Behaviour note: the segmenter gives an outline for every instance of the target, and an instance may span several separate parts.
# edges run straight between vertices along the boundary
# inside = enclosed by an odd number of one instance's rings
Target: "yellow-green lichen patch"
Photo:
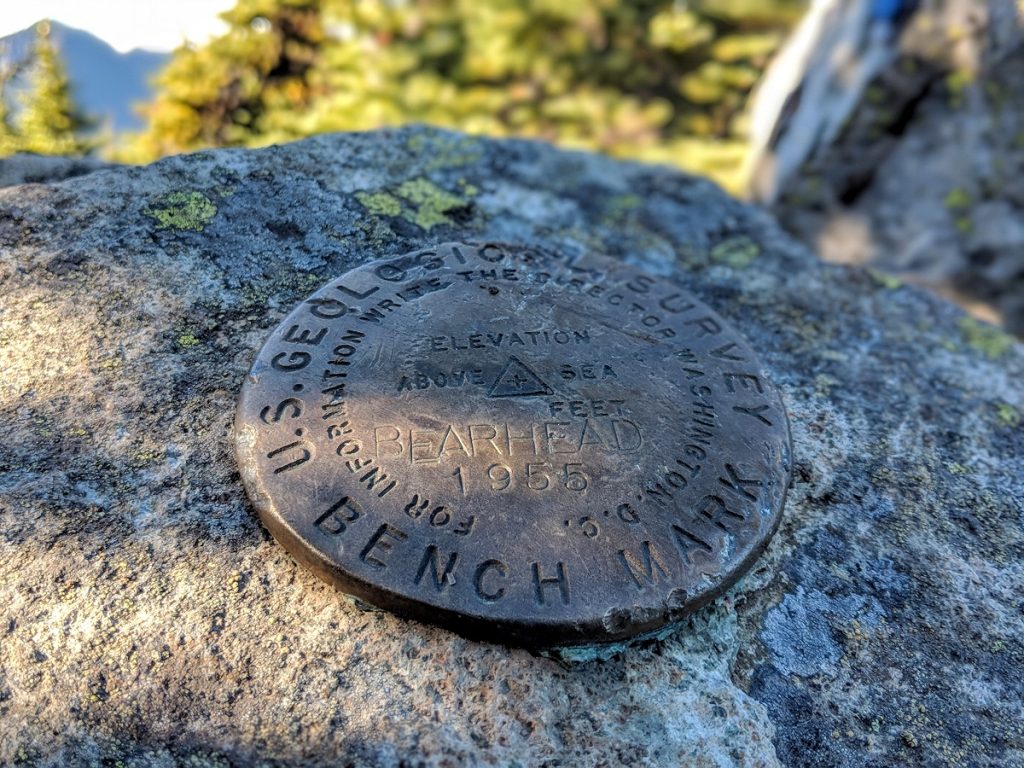
[[[228,591],[234,593],[240,593],[245,590],[245,586],[248,581],[248,575],[236,570],[229,575],[227,582]]]
[[[438,186],[426,178],[416,178],[404,182],[392,190],[363,191],[356,193],[356,198],[371,213],[378,216],[401,217],[428,231],[438,225],[451,224],[452,220],[447,214],[454,209],[466,206],[471,198],[477,194],[479,190],[460,179],[461,195],[452,193]]]
[[[200,342],[199,338],[191,332],[186,332],[179,335],[177,342],[178,346],[183,349],[188,349],[198,345]]]
[[[104,358],[98,364],[99,369],[106,371],[115,372],[120,371],[123,366],[123,361],[121,357],[116,355],[112,355]]]
[[[948,209],[953,211],[962,210],[970,207],[972,200],[970,194],[962,188],[957,187],[950,190],[947,194],[944,200],[945,205]]]
[[[275,273],[272,277],[253,280],[244,286],[240,294],[239,308],[244,311],[250,311],[254,309],[264,309],[272,296],[289,302],[307,294],[319,287],[323,283],[323,278],[313,273],[290,271],[281,273]]]
[[[996,414],[1000,423],[1008,427],[1013,428],[1020,426],[1024,418],[1020,412],[1011,404],[999,401],[996,405]]]
[[[868,269],[870,276],[879,284],[883,287],[889,290],[895,290],[903,285],[902,281],[896,277],[887,273],[874,269]]]
[[[132,463],[136,466],[144,466],[152,463],[162,457],[162,453],[155,450],[144,449],[136,452],[132,458]]]
[[[614,225],[621,224],[633,214],[636,210],[640,208],[643,202],[642,198],[635,194],[624,194],[613,197],[609,199],[605,206],[607,219],[609,224]]]
[[[448,211],[465,205],[467,201],[442,189],[425,178],[408,180],[401,184],[395,192],[416,209],[406,214],[406,218],[426,230],[440,224],[450,223],[450,219],[444,214]]]
[[[680,243],[674,247],[677,262],[687,268],[701,267],[706,265],[706,253],[700,250],[688,243]]]
[[[976,74],[971,70],[964,68],[960,68],[947,75],[946,84],[949,94],[949,103],[952,108],[958,108],[962,106],[964,102],[964,93],[976,80]]]
[[[950,189],[944,200],[945,207],[954,215],[954,225],[960,234],[969,234],[973,228],[973,221],[969,213],[973,202],[970,194],[961,187]]]
[[[1013,345],[1012,337],[995,327],[971,317],[964,317],[957,323],[967,345],[992,360],[997,360],[1010,351]]]
[[[712,262],[726,265],[735,269],[742,269],[748,267],[757,257],[761,251],[760,247],[747,236],[739,236],[724,241],[714,246],[709,253]]]
[[[425,158],[424,168],[429,171],[441,168],[453,168],[473,164],[481,158],[482,152],[479,140],[471,137],[446,135],[433,133],[415,133],[406,143],[417,159]]]
[[[367,192],[364,191],[356,193],[357,200],[369,211],[374,215],[393,216],[398,216],[402,210],[402,203],[392,195],[384,191],[374,192]]]
[[[171,229],[201,232],[217,213],[217,208],[205,195],[197,191],[170,193],[159,198],[155,206],[146,210],[145,213],[157,222],[157,229]]]
[[[819,374],[814,380],[816,394],[821,397],[827,399],[831,396],[833,387],[840,384],[840,380],[826,374]]]

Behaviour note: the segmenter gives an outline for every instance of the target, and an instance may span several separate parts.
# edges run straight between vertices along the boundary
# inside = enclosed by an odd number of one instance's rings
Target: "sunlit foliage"
[[[731,181],[743,153],[743,105],[762,67],[802,8],[802,0],[696,0],[690,3],[605,0],[241,0],[224,16],[231,29],[206,45],[181,47],[159,78],[157,98],[144,108],[149,128],[131,144],[131,160],[206,147],[266,145],[326,131],[367,129],[416,121],[455,127],[475,133],[540,137],[567,145],[680,165]]]
[[[66,70],[56,48],[50,38],[49,23],[42,22],[36,26],[36,37],[30,57],[25,62],[5,62],[0,77],[0,156],[22,151],[48,155],[84,155],[96,148],[98,141],[91,133],[96,123],[84,114],[75,102]],[[28,71],[28,87],[16,96],[20,108],[13,115],[9,114],[7,92],[15,73],[21,70]]]

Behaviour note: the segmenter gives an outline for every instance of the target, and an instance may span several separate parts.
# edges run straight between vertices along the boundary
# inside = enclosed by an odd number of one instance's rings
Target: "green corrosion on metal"
[[[461,196],[441,188],[427,178],[415,178],[404,182],[392,190],[361,191],[356,193],[357,200],[372,214],[379,216],[395,217],[399,216],[427,231],[438,225],[453,223],[448,213],[455,209],[465,207],[478,192],[477,188],[462,182]]]
[[[217,213],[217,209],[207,196],[197,191],[168,193],[157,200],[157,205],[144,212],[157,222],[157,229],[171,229],[201,232]]]
[[[983,354],[991,360],[997,360],[1009,352],[1013,345],[1012,337],[995,327],[979,321],[974,318],[965,316],[958,321],[958,326],[968,346]]]
[[[605,661],[625,652],[638,645],[651,640],[661,641],[666,639],[686,623],[687,619],[680,619],[655,630],[640,634],[624,640],[615,642],[575,646],[564,646],[541,649],[537,652],[543,656],[550,658],[568,665],[583,664],[595,661]]]

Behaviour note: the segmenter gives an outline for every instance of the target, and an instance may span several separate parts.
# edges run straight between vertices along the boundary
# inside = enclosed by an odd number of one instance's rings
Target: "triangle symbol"
[[[541,395],[552,395],[552,389],[541,380],[538,375],[515,356],[510,356],[507,363],[488,392],[488,396],[492,398]]]

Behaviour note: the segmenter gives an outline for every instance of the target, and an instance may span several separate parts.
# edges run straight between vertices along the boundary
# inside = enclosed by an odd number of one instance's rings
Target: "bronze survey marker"
[[[779,523],[789,472],[790,440],[784,407],[752,349],[723,319],[673,282],[600,257],[571,259],[517,246],[455,243],[361,266],[326,285],[296,308],[273,333],[259,354],[243,389],[236,419],[236,449],[246,488],[267,527],[296,558],[344,590],[374,605],[476,637],[538,647],[603,643],[656,630],[717,596],[751,565]]]

